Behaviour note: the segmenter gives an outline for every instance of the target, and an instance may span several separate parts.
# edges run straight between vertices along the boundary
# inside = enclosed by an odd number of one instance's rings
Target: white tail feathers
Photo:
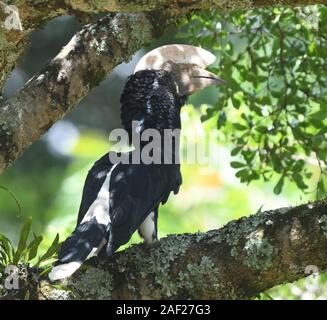
[[[54,281],[63,279],[69,277],[78,269],[79,269],[82,264],[82,262],[78,262],[74,261],[72,262],[66,263],[55,266],[49,274],[49,278],[52,282]],[[93,248],[92,250],[86,259],[86,260],[97,255],[102,248],[107,242],[104,238],[98,248]]]
[[[50,281],[54,281],[59,280],[66,278],[70,276],[78,269],[79,269],[82,264],[82,262],[70,262],[68,263],[59,265],[54,267],[50,273],[49,272],[49,277]]]
[[[107,242],[106,238],[107,236],[107,227],[111,222],[109,213],[110,191],[110,181],[111,173],[117,165],[116,163],[109,171],[105,180],[98,193],[96,198],[89,208],[80,224],[76,228],[72,234],[63,244],[59,253],[59,262],[64,261],[66,263],[59,264],[53,268],[49,275],[49,280],[54,281],[66,278],[72,275],[82,264],[86,260],[98,254],[99,252]]]

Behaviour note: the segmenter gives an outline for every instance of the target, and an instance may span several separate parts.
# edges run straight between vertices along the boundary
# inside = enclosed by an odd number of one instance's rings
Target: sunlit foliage
[[[299,189],[304,191],[308,189],[307,181],[311,176],[307,163],[315,161],[321,169],[321,176],[317,188],[317,197],[321,198],[325,195],[324,181],[327,151],[326,135],[327,131],[327,76],[326,72],[327,52],[327,8],[323,6],[312,6],[305,8],[287,8],[277,7],[225,14],[213,11],[192,16],[181,28],[180,36],[184,41],[210,49],[218,56],[218,62],[211,68],[227,82],[226,86],[218,91],[217,103],[207,110],[201,119],[216,118],[217,128],[225,134],[234,146],[230,154],[236,158],[230,164],[239,171],[235,174],[241,181],[247,183],[257,179],[270,180],[273,171],[279,174],[279,179],[273,191],[278,195],[282,190],[285,179],[293,180]]]
[[[159,223],[159,238],[171,233],[204,231],[219,227],[231,220],[257,212],[262,205],[264,210],[325,197],[327,142],[327,72],[327,8],[323,6],[311,6],[304,8],[286,8],[278,7],[226,13],[213,11],[197,13],[184,20],[178,27],[177,39],[170,34],[159,44],[181,42],[203,46],[219,57],[211,69],[226,81],[226,85],[210,89],[189,99],[190,104],[182,109],[182,128],[186,134],[199,130],[205,133],[213,130],[217,132],[215,151],[218,157],[208,165],[182,163],[183,183],[178,196],[172,196],[167,204],[160,208]],[[92,129],[74,122],[78,136],[73,147],[65,154],[58,155],[51,151],[46,139],[41,139],[1,176],[0,183],[5,189],[0,189],[0,234],[0,252],[0,272],[4,271],[5,266],[12,263],[26,263],[34,267],[49,249],[53,258],[58,245],[56,234],[60,232],[60,239],[65,239],[75,226],[84,180],[89,169],[95,160],[111,149],[107,139],[109,127],[104,131],[98,128],[103,118],[107,121],[107,97],[102,94],[108,88],[101,86],[97,98],[105,106],[97,112],[103,112],[102,119],[96,119],[94,107],[91,102],[89,108],[95,120]],[[314,279],[314,284],[303,279],[295,285],[282,285],[259,297],[263,299],[321,298],[326,296],[326,276]],[[33,230],[44,237],[31,234],[29,220],[24,224],[26,217],[33,215]],[[48,25],[49,38],[55,28],[53,22]],[[136,233],[129,244],[141,241]],[[114,78],[112,86],[118,83]]]

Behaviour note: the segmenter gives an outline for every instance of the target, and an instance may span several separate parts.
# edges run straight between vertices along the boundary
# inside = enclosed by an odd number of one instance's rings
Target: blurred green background
[[[132,71],[139,58],[148,50],[163,44],[185,42],[176,28],[169,28],[161,39],[151,44],[150,48],[138,52],[128,64],[120,65],[65,118],[57,123],[0,177],[0,185],[10,190],[19,203],[21,211],[12,195],[4,189],[0,189],[0,232],[5,234],[16,244],[19,231],[26,217],[33,216],[33,232],[45,234],[45,240],[42,245],[45,250],[58,232],[61,240],[68,236],[75,226],[84,180],[88,170],[96,160],[110,149],[108,138],[110,130],[121,126],[119,115],[119,97],[127,77]],[[295,184],[286,181],[282,194],[275,195],[273,190],[278,180],[277,175],[272,175],[269,182],[255,181],[250,184],[241,183],[235,176],[237,170],[230,167],[231,158],[230,153],[234,146],[227,137],[218,131],[215,146],[215,156],[208,165],[194,164],[182,164],[183,184],[178,195],[170,197],[168,203],[160,208],[159,221],[159,238],[168,234],[201,231],[219,228],[231,220],[257,212],[260,207],[265,210],[294,205],[315,199],[315,187],[319,178],[320,169],[312,164],[310,168],[313,173],[306,193],[299,191]],[[24,58],[8,79],[5,90],[5,96],[12,96],[35,73],[49,60],[55,56],[81,26],[74,18],[65,16],[53,20],[31,37],[31,46]],[[201,118],[212,105],[216,103],[220,88],[209,88],[191,97],[182,111],[182,126],[184,134],[200,131],[204,134],[217,129],[217,117],[202,123]],[[263,298],[286,299],[307,299],[327,297],[327,284],[324,275],[271,289]],[[138,235],[134,235],[130,243],[136,243],[141,241]],[[196,147],[199,142],[194,139],[192,143]],[[235,109],[235,118],[240,117]]]

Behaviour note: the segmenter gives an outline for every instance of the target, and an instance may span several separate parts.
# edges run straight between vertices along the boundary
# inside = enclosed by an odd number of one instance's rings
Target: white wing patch
[[[82,221],[80,222],[83,223],[89,221],[94,217],[95,217],[98,223],[101,224],[107,225],[111,222],[109,209],[110,181],[111,175],[113,171],[117,164],[115,164],[108,173],[104,182],[98,194],[96,199],[89,208]],[[73,261],[68,263],[62,264],[55,266],[49,274],[50,281],[54,281],[68,277],[72,275],[82,264],[82,262]],[[88,259],[98,254],[101,249],[106,243],[106,239],[103,239],[99,246],[95,248],[94,247],[86,259]]]
[[[111,222],[110,218],[109,209],[109,199],[110,191],[109,189],[110,185],[110,181],[111,175],[114,169],[117,165],[118,164],[115,164],[108,173],[104,182],[98,194],[96,199],[89,208],[82,221],[80,222],[83,223],[89,221],[94,217],[95,217],[98,223],[101,224],[107,225]]]

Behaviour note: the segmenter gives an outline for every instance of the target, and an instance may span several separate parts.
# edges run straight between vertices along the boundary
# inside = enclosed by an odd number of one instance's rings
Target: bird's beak
[[[197,68],[192,70],[190,78],[190,83],[193,87],[193,91],[192,89],[190,93],[192,93],[196,91],[198,91],[206,87],[213,85],[225,84],[226,82],[213,73],[201,68]]]
[[[223,84],[226,82],[213,73],[206,70],[196,65],[191,65],[187,64],[183,65],[182,64],[173,66],[173,73],[177,86],[178,96],[186,96],[190,95],[207,87],[213,85]]]
[[[197,70],[193,70],[191,76],[192,79],[201,79],[203,82],[205,79],[209,80],[210,84],[208,85],[215,84],[224,84],[226,83],[225,80],[224,80],[220,78],[216,75],[215,74],[204,69],[195,69]]]
[[[208,86],[225,83],[225,81],[219,78],[214,74],[204,69],[214,63],[216,59],[215,55],[205,49],[189,45],[179,44],[172,44],[159,47],[149,52],[144,56],[140,60],[135,68],[134,72],[146,69],[158,70],[159,69],[164,69],[171,72],[177,86],[178,96],[187,96]]]

